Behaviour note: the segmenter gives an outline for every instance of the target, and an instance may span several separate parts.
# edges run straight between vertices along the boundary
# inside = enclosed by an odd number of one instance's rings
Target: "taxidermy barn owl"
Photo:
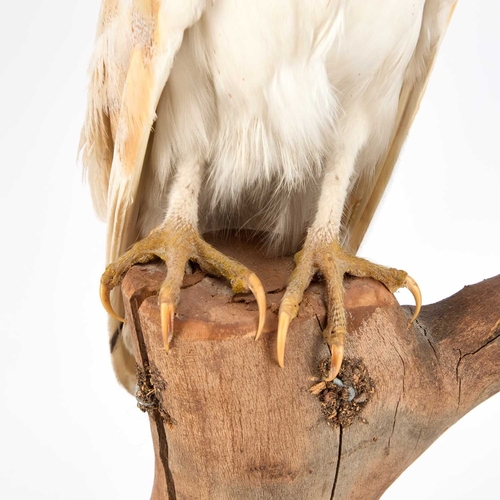
[[[380,266],[354,256],[387,183],[426,86],[437,51],[457,0],[103,0],[91,64],[87,113],[80,144],[96,210],[108,223],[107,266],[101,280],[101,298],[110,317],[110,342],[117,379],[133,394],[135,387],[135,369],[119,286],[130,266],[160,257],[167,265],[167,276],[158,295],[165,349],[174,335],[174,314],[186,265],[191,259],[210,274],[229,280],[235,292],[252,291],[257,301],[256,338],[264,328],[266,296],[258,277],[243,265],[223,255],[203,240],[204,231],[245,227],[267,234],[268,247],[282,253],[295,252],[295,266],[279,309],[277,360],[283,367],[286,333],[313,275],[322,272],[328,293],[328,320],[323,335],[331,351],[330,381],[338,374],[342,361],[346,331],[343,291],[343,274],[374,277],[392,291],[404,286],[410,289],[416,298],[415,319],[421,302],[419,288],[406,272]]]

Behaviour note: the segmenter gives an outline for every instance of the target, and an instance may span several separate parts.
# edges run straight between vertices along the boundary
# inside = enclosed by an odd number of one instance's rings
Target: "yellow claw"
[[[125,323],[125,319],[117,315],[113,309],[110,298],[110,289],[105,285],[101,283],[100,286],[100,299],[102,304],[104,308],[110,316],[123,323]]]
[[[411,292],[414,297],[416,303],[414,313],[408,324],[409,327],[418,316],[421,308],[422,302],[422,297],[420,289],[418,285],[414,279],[409,276],[407,276],[403,285],[405,287]]]
[[[255,338],[257,341],[262,332],[265,323],[266,313],[266,295],[263,287],[258,277],[253,273],[251,273],[248,279],[248,286],[250,290],[253,294],[256,300],[258,306],[259,314],[259,320],[257,332]]]
[[[337,376],[340,370],[342,363],[344,351],[344,345],[331,345],[331,365],[328,377],[324,378],[325,381],[333,381]]]
[[[284,311],[280,311],[279,315],[279,319],[277,337],[277,356],[280,367],[284,368],[284,354],[286,339],[290,322],[292,318],[288,313]]]
[[[165,350],[169,351],[169,344],[172,339],[173,335],[174,314],[175,310],[174,304],[171,302],[162,302],[160,307],[161,317],[161,323],[162,333]]]

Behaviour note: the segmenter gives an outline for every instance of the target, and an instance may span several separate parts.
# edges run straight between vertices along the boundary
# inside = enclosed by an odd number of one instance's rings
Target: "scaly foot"
[[[185,267],[189,260],[197,262],[203,270],[210,274],[228,279],[232,287],[234,293],[252,292],[256,299],[259,311],[259,319],[256,338],[261,334],[264,324],[266,309],[266,300],[264,288],[256,275],[240,263],[222,254],[203,240],[196,229],[191,225],[179,219],[169,221],[153,230],[147,237],[138,242],[115,262],[108,265],[101,279],[100,292],[101,300],[106,311],[113,317],[123,322],[124,320],[116,315],[112,308],[110,301],[110,291],[121,283],[128,270],[135,264],[148,262],[156,258],[162,259],[167,264],[167,275],[161,287],[159,294],[159,299],[164,346],[168,350],[173,334],[174,308],[179,298]]]
[[[292,274],[285,294],[280,304],[279,315],[277,350],[278,361],[280,366],[284,367],[284,353],[286,337],[290,323],[296,316],[305,291],[314,275],[319,271],[323,274],[326,283],[328,300],[327,309],[327,325],[323,331],[323,335],[331,351],[331,366],[329,376],[324,380],[331,381],[336,377],[341,367],[343,357],[346,328],[346,317],[343,305],[343,278],[346,273],[360,277],[371,277],[381,282],[392,292],[402,287],[407,287],[415,297],[416,303],[415,312],[409,323],[410,325],[417,318],[421,304],[421,294],[417,284],[406,272],[374,264],[364,259],[353,256],[344,251],[337,241],[325,242],[318,238],[312,238],[308,237],[302,250],[295,255],[296,266]]]

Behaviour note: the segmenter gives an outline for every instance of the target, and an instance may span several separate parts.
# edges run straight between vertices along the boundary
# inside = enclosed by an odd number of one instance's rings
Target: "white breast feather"
[[[139,200],[140,236],[144,236],[162,219],[168,204],[169,182],[180,159],[196,151],[207,160],[200,202],[201,230],[233,227],[248,227],[272,232],[276,241],[284,240],[293,247],[297,246],[314,214],[325,157],[339,148],[351,149],[358,158],[356,170],[367,169],[375,164],[390,138],[404,76],[418,40],[425,0],[387,0],[383,3],[358,0],[316,1],[256,0],[252,2],[218,0],[207,5],[207,9],[198,22],[184,33],[184,39],[158,106],[153,138],[143,175],[141,193],[148,193]]]

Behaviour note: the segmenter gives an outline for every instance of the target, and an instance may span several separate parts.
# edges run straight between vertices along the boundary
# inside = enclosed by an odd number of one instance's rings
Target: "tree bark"
[[[412,308],[400,305],[382,284],[370,279],[345,279],[345,305],[348,315],[348,332],[343,369],[338,376],[344,385],[321,383],[320,367],[329,354],[320,332],[325,320],[325,294],[322,282],[313,282],[305,295],[297,318],[292,322],[287,341],[284,370],[277,365],[275,352],[278,305],[293,265],[292,258],[270,258],[243,237],[233,237],[228,241],[212,239],[214,246],[245,264],[259,275],[267,292],[267,321],[261,340],[254,342],[258,310],[252,296],[233,296],[229,284],[198,271],[186,276],[176,314],[174,336],[169,353],[163,348],[157,294],[166,270],[159,264],[132,267],[122,286],[139,375],[138,406],[149,413],[155,452],[155,475],[152,500],[348,499],[377,500],[395,479],[450,426],[500,389],[500,275],[469,287],[438,303],[425,306],[413,327],[407,328]]]

